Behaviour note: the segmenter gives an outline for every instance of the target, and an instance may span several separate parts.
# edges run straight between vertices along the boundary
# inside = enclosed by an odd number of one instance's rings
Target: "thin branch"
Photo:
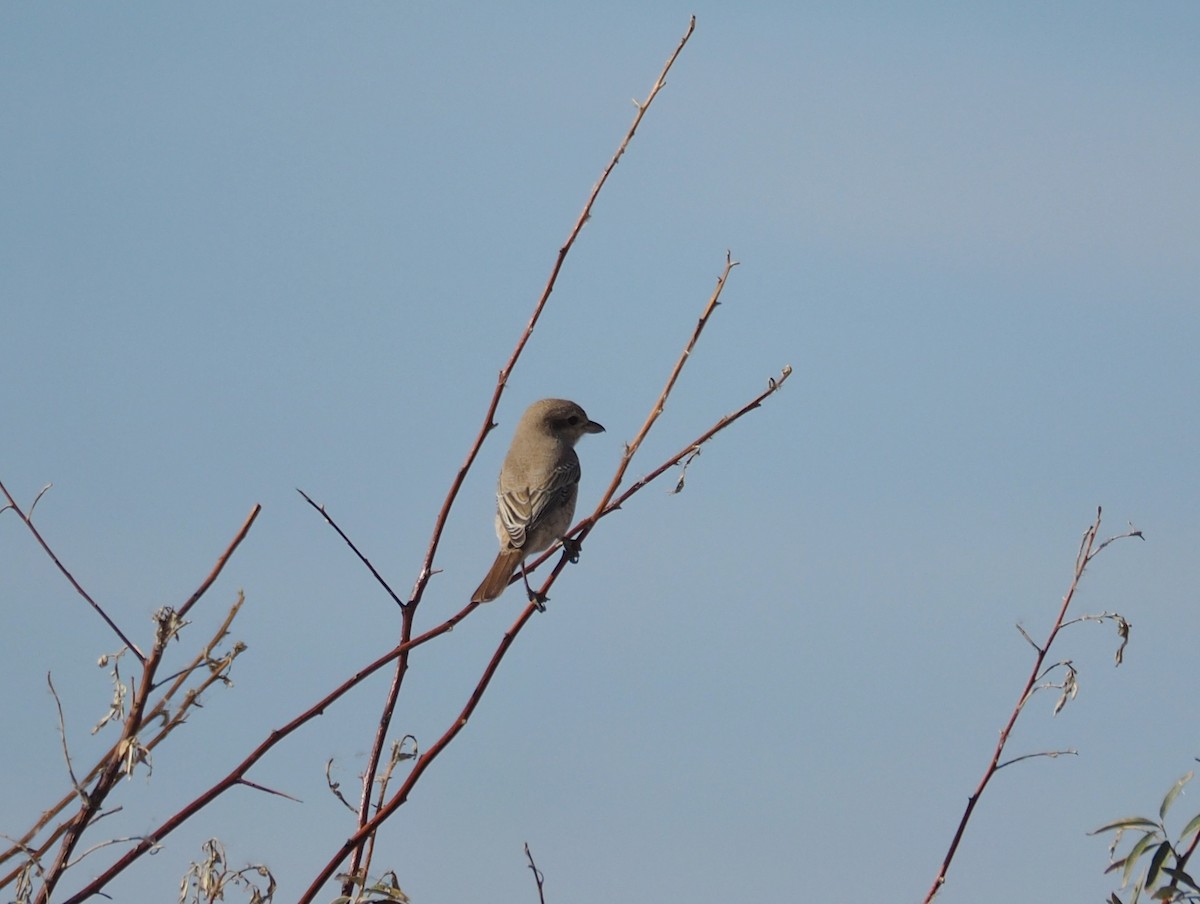
[[[59,570],[74,588],[100,616],[126,647],[130,649],[141,663],[145,663],[147,657],[132,642],[103,609],[83,588],[63,564],[31,521],[32,505],[29,516],[23,511],[0,480],[0,490],[8,500],[8,507],[12,508],[26,525],[37,541]],[[50,486],[49,483],[38,495],[34,502],[34,506]]]
[[[544,889],[544,876],[536,866],[528,842],[524,843],[524,850],[529,863],[529,867],[533,872],[537,888],[539,899],[539,904],[545,904]]]
[[[711,316],[720,302],[721,293],[733,268],[738,265],[727,250],[724,269],[719,276],[714,289],[688,341],[676,362],[663,389],[642,426],[632,441],[628,443],[613,479],[597,507],[596,512],[602,511],[616,492],[633,457],[658,418],[663,413],[668,398]]]
[[[297,491],[309,505],[319,512],[324,519],[337,533],[366,567],[380,585],[396,604],[402,608],[406,605],[398,596],[383,577],[326,510],[324,505],[319,505],[302,490],[297,487]]]
[[[523,610],[511,628],[506,632],[461,712],[439,739],[419,757],[399,789],[369,820],[347,839],[321,870],[298,901],[298,904],[310,904],[324,885],[336,872],[340,864],[367,841],[389,817],[406,802],[413,787],[425,771],[466,725],[516,637],[535,611],[531,604]]]
[[[96,851],[113,845],[124,844],[129,842],[142,840],[140,835],[108,839],[91,846],[70,862],[67,866],[69,868],[81,862],[88,856]]]
[[[237,784],[253,765],[296,730],[324,713],[328,707],[384,666],[413,649],[450,631],[480,605],[472,602],[440,624],[388,651],[361,669],[290,722],[274,731],[236,767],[147,835],[147,839],[160,841],[223,793]],[[775,378],[771,378],[766,389],[736,411],[723,417],[661,464],[631,485],[599,514],[593,514],[573,528],[569,537],[581,529],[616,511],[636,493],[651,483],[710,440],[718,433],[761,405],[770,396],[779,390],[793,371],[789,365]],[[154,842],[149,840],[132,849],[67,903],[80,902],[102,890],[107,884],[152,847]],[[222,636],[228,625],[228,619],[214,637]],[[552,554],[548,551],[536,564],[543,562]],[[59,810],[70,800],[69,796],[55,809]],[[148,746],[158,742],[156,737]]]
[[[1028,643],[1029,643],[1038,654],[1042,653],[1042,649],[1038,645],[1019,622],[1016,626],[1017,629]]]
[[[369,818],[371,802],[371,790],[378,774],[379,766],[398,699],[408,668],[410,648],[406,647],[397,659],[392,679],[377,728],[367,766],[363,773],[359,805],[357,814],[359,827],[364,825]],[[349,871],[351,875],[368,875],[373,846],[369,849],[357,848],[353,856]],[[401,642],[402,647],[411,640],[416,604],[404,607],[402,611]],[[342,893],[349,895],[350,888],[343,882]]]
[[[375,813],[351,835],[313,881],[301,899],[301,904],[312,901],[322,887],[337,871],[339,865],[365,844],[385,821],[405,803],[413,787],[424,772],[465,726],[481,699],[491,680],[516,637],[528,623],[537,608],[531,601],[504,635],[462,711],[438,740],[419,757],[403,784],[391,799],[377,807]],[[778,391],[791,372],[791,367],[786,367],[778,379],[771,378],[768,389],[734,413],[725,417],[670,459],[634,485],[602,511],[589,516],[581,525],[593,526],[603,516],[617,510],[622,502],[647,485],[689,454],[696,446],[701,445],[750,411],[760,406],[763,400]],[[559,562],[543,589],[548,589],[565,563],[565,556]],[[455,617],[465,617],[473,607],[469,606]],[[437,633],[443,633],[443,626],[438,626]]]
[[[36,899],[36,904],[49,904],[55,887],[72,861],[72,855],[102,804],[123,774],[131,774],[132,764],[139,759],[140,747],[136,733],[142,722],[142,717],[153,682],[154,675],[165,649],[165,644],[156,639],[152,653],[146,660],[141,679],[133,697],[129,712],[122,723],[120,740],[114,753],[104,764],[90,792],[82,795],[83,802],[76,814],[66,822],[66,828],[53,865],[49,869]],[[161,626],[165,613],[160,619],[159,638],[162,634]]]
[[[637,105],[637,113],[624,138],[589,195],[581,212],[558,254],[542,293],[525,328],[507,362],[501,370],[481,428],[472,447],[454,479],[440,510],[424,561],[413,589],[411,602],[418,603],[433,572],[433,563],[449,513],[463,482],[487,435],[496,425],[494,420],[499,403],[508,379],[527,343],[555,286],[559,274],[566,258],[588,219],[601,190],[628,147],[651,104],[665,85],[666,76],[694,32],[696,19],[692,16],[685,34],[667,61],[646,99]]]
[[[521,335],[500,372],[480,429],[463,463],[455,475],[438,514],[422,565],[414,583],[402,628],[401,646],[411,639],[413,611],[419,605],[429,581],[435,572],[434,562],[449,515],[465,479],[476,459],[488,434],[496,427],[495,416],[509,377],[529,341],[554,289],[565,260],[582,230],[604,185],[627,149],[652,102],[665,85],[666,77],[694,31],[696,22],[692,15],[685,34],[667,61],[644,102],[637,104],[637,112],[626,134],[591,191],[565,243],[560,247],[544,288]],[[407,668],[407,653],[398,658],[395,673],[379,724],[363,780],[360,802],[360,827],[366,823],[371,786],[375,780],[395,705]],[[356,847],[347,874],[353,877],[361,872],[362,847]],[[342,885],[342,894],[349,895],[352,889],[351,879],[347,879]]]
[[[334,796],[339,801],[347,808],[352,814],[356,812],[354,808],[340,791],[341,785],[332,776],[332,770],[335,759],[330,757],[326,762],[325,775],[328,789]]]
[[[387,797],[387,790],[396,767],[403,761],[414,759],[420,754],[415,736],[409,734],[400,740],[392,742],[390,756],[381,776],[377,780],[378,787],[376,809],[382,806]],[[360,874],[364,879],[369,875],[378,837],[377,833],[371,835],[367,843],[360,850],[364,853],[355,861],[360,863]],[[403,750],[405,741],[412,741],[413,753],[408,753]]]
[[[271,731],[265,739],[231,771],[146,835],[146,841],[135,846],[90,883],[64,903],[77,904],[100,892],[113,879],[156,844],[229,789],[242,783],[243,776],[268,752],[302,726],[325,713],[330,706],[377,671],[408,651],[448,632],[480,604],[472,602],[443,623],[413,639],[390,650],[359,670],[340,685],[282,727]]]
[[[238,532],[225,551],[219,558],[210,573],[192,595],[177,611],[178,617],[182,619],[215,581],[234,552],[246,536],[261,510],[261,505],[256,503]]]
[[[1036,652],[1033,664],[1017,702],[1001,732],[992,756],[975,790],[970,796],[946,854],[931,886],[923,900],[924,904],[929,904],[945,883],[947,874],[977,803],[992,778],[1000,767],[1005,746],[1017,719],[1037,687],[1037,682],[1044,676],[1043,663],[1059,632],[1065,624],[1067,612],[1087,566],[1100,550],[1119,537],[1115,537],[1097,546],[1096,541],[1101,522],[1102,509],[1098,507],[1095,521],[1084,531],[1075,562],[1073,576],[1056,618],[1044,643],[1040,646],[1030,641]],[[1070,674],[1063,687],[1064,693],[1056,707],[1056,712],[1060,709],[1066,695],[1071,693]],[[1140,536],[1140,532],[1132,531],[1121,536]],[[1021,628],[1023,634],[1029,639],[1028,634]],[[1064,664],[1070,669],[1069,661]]]
[[[581,520],[565,535],[569,539],[581,537],[584,531],[590,531],[599,520],[619,510],[635,494],[689,457],[719,433],[750,412],[760,407],[765,400],[780,390],[793,371],[791,365],[786,365],[778,377],[769,378],[768,388],[736,411],[723,417],[669,458],[629,486],[626,490],[599,510]],[[559,547],[555,545],[527,565],[527,571],[531,572],[552,557]],[[566,564],[561,560],[555,567],[553,577],[559,573]],[[549,587],[549,583],[540,592],[545,592]]]
[[[701,314],[693,331],[675,363],[663,389],[633,440],[627,443],[615,473],[592,516],[583,520],[566,535],[577,550],[601,516],[608,513],[606,509],[618,489],[633,458],[651,429],[665,409],[666,402],[679,377],[684,366],[690,359],[696,344],[716,307],[731,271],[737,264],[727,251],[724,268],[717,280],[714,290]],[[694,456],[702,444],[742,414],[761,403],[762,399],[773,393],[792,371],[788,365],[778,381],[771,377],[767,391],[746,406],[735,416],[724,419],[680,454],[671,458],[653,474],[655,478],[690,455]],[[554,544],[525,569],[526,575],[557,552],[562,544]],[[546,593],[568,560],[563,557],[538,593],[544,599]],[[638,487],[644,486],[650,480],[644,480]]]
[[[1145,539],[1143,532],[1135,528],[1130,524],[1130,530],[1123,533],[1111,536],[1099,544],[1090,554],[1087,558],[1092,559],[1108,546],[1114,542],[1122,539],[1133,538]]]
[[[34,511],[37,505],[47,491],[52,488],[53,484],[48,482],[39,492],[30,506],[27,515],[27,517],[31,519]]]
[[[82,797],[85,793],[76,776],[74,771],[66,737],[65,721],[61,701],[53,684],[50,672],[47,672],[47,682],[54,699],[56,705],[64,758],[72,784],[76,792]]]
[[[1043,757],[1052,759],[1067,755],[1074,756],[1078,756],[1078,750],[1071,748],[1061,750],[1056,750],[1033,753],[1021,755],[999,763],[996,768],[998,770],[1022,761],[1030,759]]]
[[[281,797],[297,803],[304,803],[301,799],[278,790],[273,789],[243,778],[237,782],[241,785],[273,795]]]
[[[146,761],[150,748],[139,739],[139,734],[147,719],[146,714],[149,698],[155,687],[155,676],[168,642],[183,624],[182,613],[199,599],[213,582],[249,529],[261,508],[256,505],[231,544],[221,556],[209,576],[179,611],[164,606],[155,614],[157,623],[154,646],[150,655],[144,659],[141,678],[133,694],[128,713],[123,719],[119,740],[89,777],[92,782],[89,790],[80,790],[81,804],[75,815],[65,821],[54,833],[62,838],[54,862],[47,871],[36,899],[37,904],[47,904],[64,872],[74,860],[72,856],[84,833],[94,822],[107,796],[122,776],[129,773],[134,763]]]

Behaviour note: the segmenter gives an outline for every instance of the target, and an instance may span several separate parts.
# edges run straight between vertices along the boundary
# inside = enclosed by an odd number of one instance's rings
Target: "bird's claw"
[[[561,542],[565,554],[570,563],[575,564],[579,561],[581,547],[581,543],[577,540],[570,538],[563,538]]]
[[[549,601],[549,597],[530,588],[528,592],[529,601],[534,605],[538,612],[545,612],[546,608],[545,603]]]
[[[538,612],[546,612],[545,603],[550,599],[547,595],[533,589],[528,580],[528,577],[524,567],[524,563],[522,563],[522,576],[529,601],[534,605]]]

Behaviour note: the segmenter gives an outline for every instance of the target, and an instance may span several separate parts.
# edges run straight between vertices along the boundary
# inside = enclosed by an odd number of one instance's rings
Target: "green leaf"
[[[1200,887],[1192,877],[1185,871],[1181,869],[1164,866],[1162,871],[1167,874],[1178,883],[1184,884],[1197,891],[1200,891]]]
[[[1122,881],[1122,886],[1127,885],[1133,873],[1139,858],[1152,844],[1158,840],[1158,832],[1145,832],[1141,839],[1133,846],[1126,858]]]
[[[1163,841],[1156,850],[1151,860],[1146,879],[1147,886],[1153,885],[1157,877],[1161,867],[1166,858],[1171,851],[1171,846],[1169,842]]]
[[[1194,773],[1190,771],[1177,781],[1164,798],[1160,807],[1160,818],[1165,818],[1167,812],[1174,801],[1183,789],[1184,785],[1192,779]]]
[[[1184,828],[1180,835],[1180,839],[1181,841],[1189,835],[1200,829],[1200,814],[1197,814]]]
[[[1128,817],[1123,819],[1107,824],[1088,833],[1090,835],[1095,835],[1109,831],[1138,828],[1151,829],[1158,829],[1159,822],[1142,817]]]

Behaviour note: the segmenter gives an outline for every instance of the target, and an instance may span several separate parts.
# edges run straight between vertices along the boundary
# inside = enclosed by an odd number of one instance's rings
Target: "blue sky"
[[[12,5],[0,8],[0,393],[5,431],[0,478],[25,503],[51,481],[36,518],[58,554],[128,632],[148,637],[152,609],[187,599],[256,501],[265,511],[195,619],[194,639],[215,625],[240,587],[248,601],[235,633],[250,646],[234,677],[156,757],[154,777],[128,782],[111,834],[145,832],[233,765],[266,734],[390,645],[398,613],[294,490],[323,502],[401,592],[412,586],[442,497],[480,425],[492,386],[589,191],[694,11],[698,29],[597,205],[500,406],[499,423],[462,490],[419,621],[428,628],[459,608],[491,561],[493,479],[519,411],[542,395],[573,397],[609,430],[582,443],[581,512],[596,500],[659,391],[730,250],[740,264],[662,419],[629,472],[636,477],[757,392],[787,363],[795,372],[781,394],[705,448],[678,497],[651,487],[598,529],[511,653],[477,714],[385,833],[379,856],[418,903],[536,899],[521,847],[529,841],[557,902],[833,899],[920,901],[1031,664],[1014,622],[1043,637],[1067,586],[1080,533],[1103,504],[1106,535],[1136,524],[1148,537],[1109,548],[1086,577],[1077,612],[1121,611],[1135,626],[1124,666],[1112,668],[1113,630],[1086,624],[1065,633],[1056,654],[1081,668],[1081,696],[1053,719],[1049,693],[1029,705],[1009,753],[1072,747],[1081,755],[1003,770],[978,809],[940,901],[1097,900],[1112,888],[1094,826],[1131,812],[1148,812],[1199,753],[1188,689],[1195,683],[1200,244],[1199,13],[1192,4],[843,4],[825,11],[790,5],[369,4]],[[0,831],[15,835],[68,787],[45,672],[52,671],[80,761],[111,692],[95,658],[117,644],[8,514],[0,519],[2,718],[23,740],[5,747]],[[205,837],[221,836],[235,862],[267,862],[292,900],[351,827],[324,788],[323,763],[333,756],[348,787],[363,764],[385,679],[371,682],[258,766],[251,777],[305,802],[234,793],[168,839],[165,851],[109,890],[120,900],[166,900]],[[511,593],[417,656],[395,729],[429,744],[447,727],[521,602]]]

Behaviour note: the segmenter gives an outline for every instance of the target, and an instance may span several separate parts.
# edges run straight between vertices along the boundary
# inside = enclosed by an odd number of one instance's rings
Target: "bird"
[[[583,435],[604,432],[605,427],[589,418],[580,405],[568,400],[547,397],[530,405],[518,423],[498,478],[495,528],[501,549],[492,566],[472,597],[472,602],[481,603],[493,600],[503,593],[519,565],[523,570],[525,557],[546,549],[564,536],[573,519],[581,470],[574,446]]]

